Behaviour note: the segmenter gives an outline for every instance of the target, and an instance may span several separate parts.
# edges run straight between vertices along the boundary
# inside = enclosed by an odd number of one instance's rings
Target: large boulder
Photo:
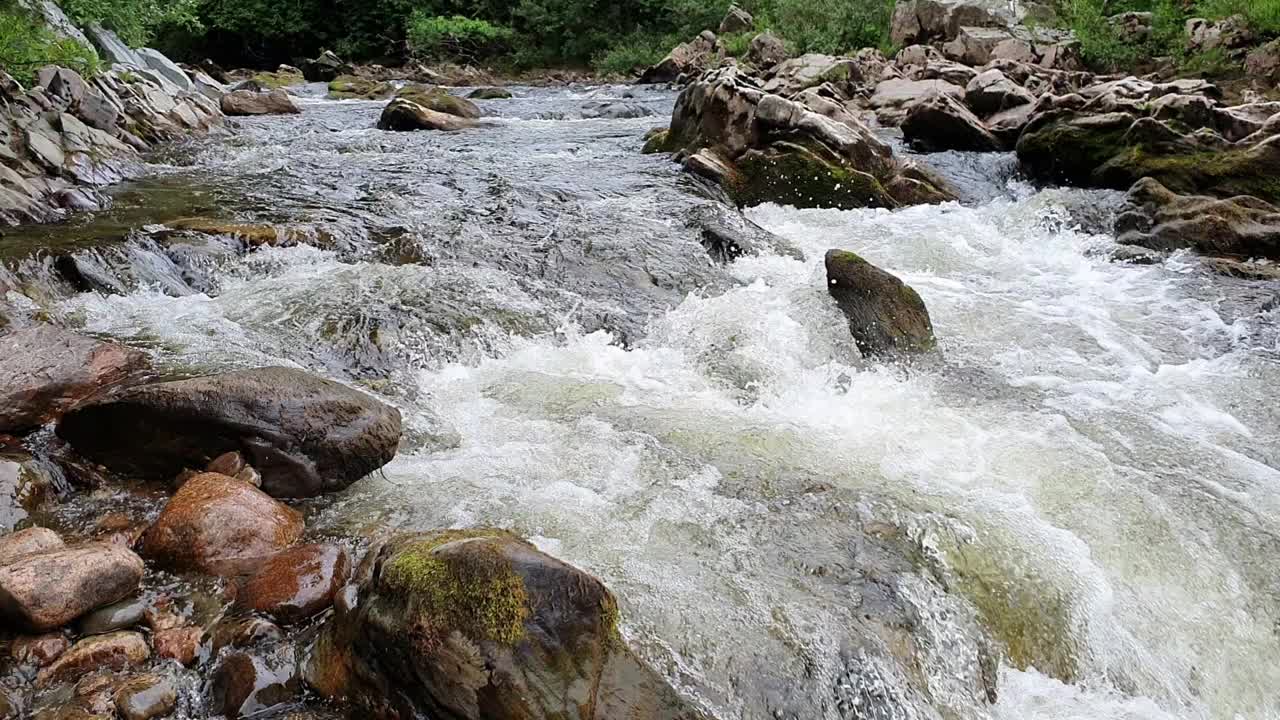
[[[963,99],[965,95],[965,87],[942,79],[930,79],[914,80],[899,78],[884,81],[877,84],[874,91],[868,101],[869,106],[875,110],[877,119],[883,124],[893,126],[900,125],[910,107],[924,99],[936,94],[946,94],[958,99]]]
[[[771,72],[769,79],[763,87],[764,92],[790,97],[803,90],[827,83],[841,84],[848,83],[861,83],[864,79],[861,66],[854,58],[839,57],[817,53],[811,53],[799,57],[786,60],[776,65]]]
[[[249,90],[235,90],[222,96],[220,100],[220,106],[223,113],[229,116],[246,116],[292,114],[297,114],[301,111],[286,91],[277,88],[266,92],[256,92]]]
[[[114,603],[137,591],[144,569],[141,558],[126,548],[104,543],[91,543],[82,546],[66,548],[55,548],[22,557],[0,567],[0,614],[9,624],[29,631],[42,632],[63,626],[96,608]]]
[[[1127,196],[1127,206],[1117,219],[1115,228],[1118,242],[1163,251],[1190,249],[1209,255],[1280,260],[1280,209],[1256,198],[1245,196],[1223,199],[1201,196],[1186,196],[1173,193],[1152,178],[1145,178],[1135,184]]]
[[[301,69],[306,80],[310,82],[330,82],[340,76],[354,74],[354,67],[344,62],[333,52],[326,50],[316,58],[303,63]]]
[[[64,417],[57,432],[84,455],[111,468],[138,476],[168,480],[187,467],[203,467],[222,454],[237,450],[261,473],[263,490],[277,497],[308,497],[341,490],[389,462],[396,453],[401,434],[400,412],[364,393],[297,369],[264,368],[137,387],[93,400]]]
[[[639,83],[652,84],[673,83],[684,77],[689,77],[699,73],[708,68],[712,61],[716,59],[720,48],[715,34],[706,30],[693,40],[676,46],[662,61],[645,71],[639,79]]]
[[[324,697],[344,701],[374,717],[408,720],[420,717],[447,717],[465,720],[512,718],[539,720],[573,717],[585,720],[697,718],[662,679],[635,658],[617,633],[618,611],[615,599],[599,580],[542,553],[529,544],[501,530],[453,531],[397,537],[371,552],[368,576],[352,601],[343,605],[320,637],[305,672],[308,682]]]
[[[755,23],[754,19],[752,15],[735,4],[732,4],[719,26],[718,32],[722,35],[748,32],[754,29]]]
[[[1190,51],[1200,53],[1217,51],[1231,53],[1250,47],[1256,43],[1257,37],[1244,15],[1233,15],[1216,22],[1201,18],[1193,18],[1186,21],[1185,32],[1187,39],[1187,46]]]
[[[328,82],[328,97],[335,99],[349,99],[380,100],[389,98],[396,94],[396,86],[389,82],[366,77],[348,74],[337,77]]]
[[[188,479],[166,505],[142,539],[141,554],[163,566],[177,570],[199,570],[216,574],[237,574],[254,570],[266,559],[296,542],[303,530],[303,522],[300,514],[245,482],[229,477],[207,473]]]
[[[749,44],[746,60],[750,65],[760,70],[768,70],[788,59],[788,53],[785,42],[779,37],[770,31],[766,31],[755,36]]]
[[[46,528],[34,527],[20,531],[0,536],[0,567],[4,566],[29,556],[66,547],[60,537],[53,531]]]
[[[458,116],[432,110],[405,99],[398,98],[393,100],[384,108],[377,125],[378,129],[392,131],[434,130],[443,131],[457,131],[475,127],[475,121]]]
[[[943,53],[947,58],[963,64],[976,67],[986,65],[992,58],[997,47],[1016,39],[1008,30],[1001,28],[979,27],[961,27],[954,38],[943,46]]]
[[[804,207],[894,207],[927,197],[934,201],[950,198],[946,190],[905,172],[905,167],[894,155],[890,147],[840,104],[810,90],[789,99],[765,92],[732,66],[708,73],[679,95],[664,148],[688,160],[686,167],[720,182],[740,206],[772,201]]]
[[[148,67],[158,73],[181,90],[186,91],[193,91],[195,87],[190,77],[176,64],[161,52],[151,48],[140,48],[135,51]]]
[[[37,326],[0,336],[0,433],[15,434],[29,431],[57,418],[85,399],[106,388],[134,379],[149,368],[149,361],[145,354],[117,344],[104,342],[49,326]]]
[[[965,102],[977,113],[985,117],[1014,107],[1033,104],[1037,99],[1031,92],[1009,78],[1000,70],[993,68],[981,73],[968,83],[965,90]]]
[[[419,84],[408,84],[395,93],[397,98],[407,100],[428,110],[471,120],[478,120],[482,114],[478,106],[466,98],[451,94],[444,89],[437,86],[430,86]]]
[[[246,720],[272,713],[276,709],[297,701],[303,690],[294,653],[287,645],[268,652],[258,653],[235,649],[224,654],[212,674],[210,685],[210,698],[213,711],[228,720]]]
[[[918,293],[895,276],[873,265],[854,253],[842,250],[830,250],[825,257],[828,290],[849,322],[849,328],[860,351],[867,356],[887,356],[917,354],[935,349],[936,343],[928,311]]]
[[[906,139],[915,146],[932,151],[954,150],[973,151],[996,151],[1002,149],[1002,144],[967,107],[950,95],[942,93],[936,93],[911,105],[901,126]]]
[[[1000,0],[899,0],[894,9],[890,27],[890,40],[899,47],[954,39],[963,27],[988,27],[1007,28],[1019,19],[1013,10],[1018,5]]]

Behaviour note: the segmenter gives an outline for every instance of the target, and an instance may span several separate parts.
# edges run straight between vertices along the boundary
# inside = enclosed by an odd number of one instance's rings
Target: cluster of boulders
[[[66,211],[101,207],[105,200],[98,190],[137,174],[141,154],[159,143],[193,133],[203,133],[222,124],[222,115],[215,100],[194,89],[181,89],[164,74],[150,69],[120,66],[87,80],[71,69],[50,66],[39,71],[33,87],[25,88],[9,75],[0,70],[0,224],[43,222],[61,217]]]
[[[456,530],[388,537],[362,552],[358,542],[308,537],[304,499],[340,492],[393,460],[402,436],[400,411],[362,392],[293,368],[263,368],[158,382],[145,353],[48,326],[35,326],[0,336],[1,437],[0,478],[55,470],[64,483],[44,482],[43,502],[86,482],[111,490],[122,479],[149,484],[151,496],[174,489],[152,509],[118,510],[56,531],[33,521],[31,497],[0,495],[0,718],[161,718],[181,707],[197,716],[252,717],[301,702],[308,691],[339,703],[352,717],[409,718],[440,714],[477,719],[577,717],[670,720],[699,717],[659,675],[636,658],[618,633],[618,603],[600,581],[499,529]],[[209,679],[202,685],[188,682],[188,669]]]

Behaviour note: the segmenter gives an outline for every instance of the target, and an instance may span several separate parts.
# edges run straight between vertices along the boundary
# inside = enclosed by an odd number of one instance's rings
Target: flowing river
[[[683,692],[717,718],[1280,719],[1280,330],[1276,286],[1215,276],[1189,255],[1150,267],[1112,262],[1105,220],[1116,194],[1032,187],[1015,176],[1012,157],[949,155],[929,158],[965,190],[965,202],[884,212],[751,208],[748,218],[780,237],[725,265],[701,245],[705,223],[742,223],[666,157],[640,155],[643,131],[666,122],[675,97],[667,90],[516,88],[516,99],[480,103],[491,116],[477,129],[454,134],[377,132],[378,102],[303,100],[303,115],[244,120],[234,133],[176,149],[118,192],[114,210],[58,227],[28,229],[6,240],[5,307],[151,350],[173,375],[275,364],[302,366],[376,393],[405,412],[406,446],[385,471],[310,509],[313,531],[369,537],[392,530],[488,525],[510,528],[604,580],[621,599],[626,637]],[[823,252],[850,248],[914,285],[931,309],[942,357],[906,368],[862,361],[824,283]],[[241,253],[232,239],[173,233],[156,224],[191,215],[277,224],[305,242]],[[654,111],[640,119],[580,119],[583,104],[608,98]]]

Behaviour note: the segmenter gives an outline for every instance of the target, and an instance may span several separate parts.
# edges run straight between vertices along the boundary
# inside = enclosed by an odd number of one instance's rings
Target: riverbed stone
[[[37,685],[44,687],[78,677],[95,670],[107,670],[118,672],[144,664],[150,657],[150,650],[143,635],[139,633],[126,631],[91,637],[79,641],[56,661],[37,675]]]
[[[355,75],[344,75],[335,78],[328,83],[328,96],[335,99],[354,99],[375,100],[391,98],[396,92],[396,87],[392,83]]]
[[[434,130],[452,132],[474,127],[476,121],[429,109],[408,100],[398,98],[391,101],[383,111],[378,122],[378,129],[393,131]]]
[[[55,661],[71,647],[71,643],[66,636],[57,632],[30,636],[19,636],[14,639],[10,647],[11,658],[20,665],[32,666],[38,669],[46,667]]]
[[[0,616],[19,627],[38,632],[60,627],[96,608],[116,602],[136,591],[143,575],[142,559],[126,548],[102,543],[89,543],[75,547],[54,549],[21,558],[0,567]]]
[[[242,650],[225,652],[212,676],[210,697],[213,709],[231,720],[252,717],[295,701],[301,695],[303,688],[293,651],[287,647],[279,647],[273,651],[261,653]]]
[[[63,541],[54,531],[40,527],[35,527],[0,536],[0,568],[33,555],[65,547]]]
[[[912,104],[907,111],[901,127],[905,138],[915,146],[932,151],[955,150],[985,152],[1002,150],[1002,144],[966,106],[950,95],[943,93],[935,93]]]
[[[44,500],[54,492],[56,480],[48,467],[20,450],[10,451],[0,450],[0,533],[12,532],[18,524],[28,519]]]
[[[418,84],[408,84],[395,93],[396,98],[407,100],[429,110],[471,120],[478,120],[482,114],[478,106],[468,99],[451,94],[441,87]]]
[[[278,88],[262,93],[245,90],[235,90],[222,96],[220,100],[220,106],[223,113],[229,116],[248,116],[298,114],[301,110],[284,90]]]
[[[1207,255],[1280,260],[1280,208],[1253,197],[1245,196],[1224,199],[1176,194],[1153,178],[1144,178],[1136,183],[1129,191],[1125,208],[1116,220],[1117,242],[1162,251],[1189,249]]]
[[[284,634],[280,627],[270,621],[257,617],[238,618],[227,617],[218,622],[210,631],[211,651],[216,656],[224,647],[249,648],[262,644],[270,644],[282,639]]]
[[[0,433],[24,433],[58,417],[93,394],[137,377],[149,367],[147,356],[139,351],[68,332],[52,326],[42,325],[19,330],[0,337]]]
[[[148,602],[142,598],[132,598],[100,608],[84,616],[79,622],[80,631],[84,635],[96,635],[126,629],[139,624],[143,621]]]
[[[535,720],[569,717],[597,720],[625,717],[633,720],[697,717],[662,679],[635,659],[617,633],[617,602],[600,581],[547,555],[507,532],[481,529],[400,536],[375,549],[356,605],[328,623],[305,670],[310,686],[328,698],[344,698],[355,707],[400,719],[442,714],[459,719],[516,718]]]
[[[167,504],[143,538],[142,554],[165,567],[181,570],[200,570],[213,573],[238,572],[246,566],[255,567],[263,559],[293,544],[302,532],[303,522],[300,514],[245,482],[224,476],[206,473],[188,480]]]
[[[187,467],[203,467],[224,452],[239,451],[261,476],[263,490],[276,497],[310,497],[341,490],[389,462],[396,453],[402,432],[400,412],[367,394],[299,370],[284,368],[263,368],[172,382],[140,386],[83,405],[63,419],[57,433],[87,457],[118,471],[167,481]]]
[[[177,703],[177,690],[171,679],[155,674],[147,674],[132,678],[117,688],[114,694],[114,701],[116,708],[124,720],[151,720],[165,716],[174,711]]]
[[[334,545],[304,545],[285,550],[266,559],[253,575],[241,586],[237,596],[237,604],[243,608],[267,615],[284,624],[298,623],[306,620],[330,607],[337,592],[346,584],[350,569],[350,559],[345,549]]]
[[[512,93],[505,88],[499,87],[482,87],[474,90],[467,96],[471,99],[486,100],[494,100],[509,99],[513,97]]]
[[[154,633],[152,640],[156,657],[160,659],[169,660],[186,667],[194,666],[201,657],[206,634],[203,628],[196,626],[183,626],[160,630]]]
[[[826,254],[825,261],[829,292],[848,320],[849,328],[860,351],[867,356],[916,354],[933,350],[937,346],[927,308],[917,293],[895,276],[873,265],[854,253],[843,250],[831,250]]]

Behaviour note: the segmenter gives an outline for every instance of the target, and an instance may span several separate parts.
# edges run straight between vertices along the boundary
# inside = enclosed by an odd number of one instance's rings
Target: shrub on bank
[[[19,6],[11,0],[0,1],[0,67],[23,83],[29,84],[33,78],[35,71],[46,65],[54,64],[72,68],[84,75],[91,75],[98,71],[99,63],[96,53],[74,40],[59,37],[45,27],[42,21],[27,9]]]

